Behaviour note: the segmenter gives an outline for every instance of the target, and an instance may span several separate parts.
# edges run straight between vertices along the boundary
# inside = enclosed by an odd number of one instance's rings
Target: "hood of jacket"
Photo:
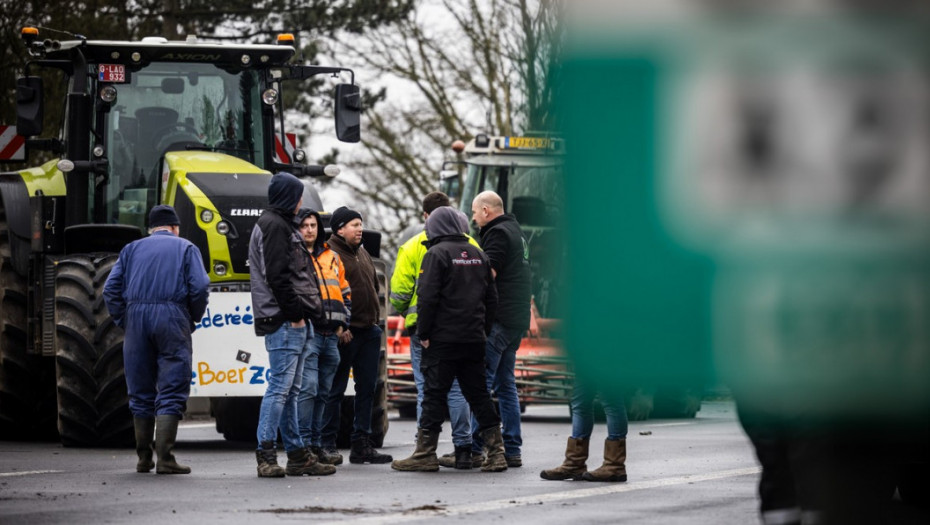
[[[279,211],[288,216],[293,216],[295,209],[303,194],[304,190],[304,185],[298,178],[291,174],[286,172],[280,172],[272,176],[268,191],[268,202],[269,208]]]
[[[298,228],[303,221],[303,220],[309,216],[315,216],[318,226],[317,235],[311,250],[312,255],[317,256],[325,250],[325,243],[323,239],[325,236],[325,231],[323,227],[323,224],[320,213],[310,208],[301,208],[296,215],[295,220]]]
[[[444,206],[436,209],[430,214],[426,221],[425,229],[429,245],[439,242],[441,239],[449,237],[457,237],[466,238],[464,233],[467,228],[467,217],[460,211],[450,206]]]

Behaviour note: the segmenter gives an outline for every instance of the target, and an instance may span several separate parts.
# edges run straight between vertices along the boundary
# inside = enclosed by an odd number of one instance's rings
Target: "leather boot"
[[[587,471],[586,464],[589,452],[589,439],[577,439],[569,437],[567,443],[565,454],[565,459],[561,465],[553,469],[544,470],[540,473],[541,479],[552,480],[564,480],[569,479],[578,480],[582,479],[583,474]]]
[[[320,463],[317,457],[311,452],[309,448],[303,448],[287,452],[288,459],[285,473],[289,476],[295,476],[310,475],[317,476],[334,474],[336,470],[335,466]]]
[[[155,448],[158,459],[156,469],[156,474],[189,474],[191,471],[190,467],[178,464],[173,454],[180,417],[175,415],[158,415],[155,420],[156,424],[155,431]]]
[[[315,454],[320,462],[327,465],[341,465],[343,462],[343,456],[334,448],[311,447],[311,451]]]
[[[368,436],[363,436],[352,441],[349,459],[350,463],[357,464],[369,463],[374,464],[380,464],[392,462],[392,456],[386,454],[382,454],[372,447],[371,443]]]
[[[403,471],[411,471],[434,472],[439,470],[439,463],[436,454],[436,450],[438,443],[439,433],[431,431],[427,429],[418,429],[416,450],[409,458],[393,461],[391,466],[394,470]]]
[[[499,472],[507,470],[507,463],[505,457],[505,451],[500,426],[495,426],[484,430],[480,433],[484,446],[484,450],[486,458],[480,469],[484,472]]]
[[[279,478],[285,477],[285,469],[277,464],[277,459],[275,446],[273,442],[262,442],[260,448],[256,451],[257,469],[258,477]]]
[[[154,451],[153,446],[155,426],[155,418],[134,417],[133,420],[135,434],[136,448],[138,459],[136,470],[140,473],[149,473],[155,465],[153,458]]]
[[[473,453],[470,446],[466,446],[465,449],[467,449],[470,460],[470,467],[457,467],[455,462],[460,461],[457,457],[458,447],[456,447],[455,451],[441,456],[439,458],[439,463],[441,467],[452,468],[479,468],[485,460],[483,453]]]
[[[625,467],[626,451],[626,439],[612,440],[605,440],[604,453],[604,462],[602,466],[592,471],[583,474],[583,479],[587,481],[612,482],[623,482],[627,481],[627,475]]]

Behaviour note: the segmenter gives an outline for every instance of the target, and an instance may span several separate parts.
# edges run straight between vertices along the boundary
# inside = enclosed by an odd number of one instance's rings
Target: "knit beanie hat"
[[[362,218],[360,213],[347,207],[343,206],[333,211],[330,220],[331,231],[335,234],[344,226],[356,218],[361,220]]]
[[[180,225],[180,221],[178,216],[173,207],[168,205],[158,205],[153,207],[149,215],[149,228],[154,228],[162,226],[175,225]]]

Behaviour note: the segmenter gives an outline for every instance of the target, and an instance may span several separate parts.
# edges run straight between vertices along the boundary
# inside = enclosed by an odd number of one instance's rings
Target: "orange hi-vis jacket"
[[[351,316],[351,291],[348,283],[345,278],[345,270],[342,262],[338,255],[330,249],[328,245],[324,243],[321,250],[314,249],[311,256],[316,272],[320,287],[321,298],[324,312],[323,321],[313,324],[316,331],[331,332],[338,330],[339,325],[347,329]]]

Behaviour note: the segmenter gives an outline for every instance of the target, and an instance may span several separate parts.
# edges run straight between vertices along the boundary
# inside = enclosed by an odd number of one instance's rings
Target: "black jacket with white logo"
[[[427,220],[426,226],[428,249],[423,259],[418,282],[418,315],[417,332],[419,337],[432,342],[463,343],[484,342],[493,322],[497,304],[497,293],[491,273],[490,261],[482,251],[470,243],[462,232],[462,224],[456,214],[461,213],[450,207],[441,207],[433,211]]]

